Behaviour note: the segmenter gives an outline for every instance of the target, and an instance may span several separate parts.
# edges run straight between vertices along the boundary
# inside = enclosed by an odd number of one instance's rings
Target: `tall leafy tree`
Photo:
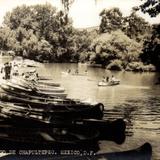
[[[121,11],[120,12],[119,8],[113,8],[108,10],[104,9],[100,14],[101,18],[101,23],[99,28],[100,32],[100,33],[104,33],[114,31],[118,29],[121,29],[123,25],[123,17]]]
[[[108,33],[102,34],[97,39],[93,41],[91,47],[91,51],[95,52],[95,54],[91,55],[92,61],[96,61],[94,62],[97,63],[103,64],[103,66],[109,65],[111,63],[115,60],[119,60],[119,61],[123,62],[123,67],[126,67],[127,64],[134,61],[139,61],[139,54],[140,54],[142,49],[142,45],[136,42],[135,40],[131,39],[127,36],[120,30],[116,30],[118,31],[112,31],[109,35]]]
[[[18,54],[28,56],[28,58],[32,58],[36,59],[37,56],[40,57],[37,59],[44,59],[46,53],[46,57],[50,60],[54,60],[56,56],[55,55],[55,54],[59,55],[58,51],[63,49],[62,55],[57,57],[58,58],[63,57],[64,60],[69,53],[70,55],[70,51],[68,47],[69,44],[72,39],[70,38],[73,34],[72,24],[70,18],[66,21],[65,17],[65,13],[61,11],[57,11],[56,8],[52,7],[50,4],[46,3],[45,5],[41,5],[29,6],[24,5],[19,7],[16,7],[12,12],[8,12],[4,18],[4,25],[8,27],[11,30],[15,32],[15,37],[14,37],[17,43],[21,47],[17,50]],[[16,49],[14,48],[16,47],[10,46],[13,50]],[[9,39],[12,37],[6,37]],[[46,52],[40,52],[44,50]],[[23,53],[24,49],[26,51]],[[41,56],[37,55],[38,54],[37,53],[41,55]]]
[[[151,63],[155,65],[158,71],[159,70],[160,72],[160,24],[156,24],[158,25],[153,25],[153,28],[151,36],[149,36],[146,40],[144,44],[144,47],[143,51],[141,55],[141,57],[144,63],[150,64]],[[144,13],[148,13],[151,17],[156,17],[160,12],[160,0],[143,0],[144,2],[140,7],[140,8]]]
[[[148,22],[144,21],[146,20],[136,14],[136,11],[133,11],[129,16],[124,18],[124,21],[123,30],[127,36],[138,41],[143,41],[147,35],[151,33],[151,27]]]
[[[152,17],[153,17],[157,16],[160,12],[160,0],[141,0],[144,2],[141,6],[140,4],[140,10],[141,8],[142,12],[147,13]]]
[[[145,42],[144,45],[143,53],[142,53],[141,57],[144,62],[148,64],[152,63],[153,64],[157,67],[158,70],[160,70],[160,24],[156,24],[158,25],[154,25],[153,28],[152,35],[149,37],[148,38]]]
[[[62,6],[63,4],[63,9],[65,16],[65,20],[67,23],[68,19],[69,10],[74,1],[75,0],[61,0]]]

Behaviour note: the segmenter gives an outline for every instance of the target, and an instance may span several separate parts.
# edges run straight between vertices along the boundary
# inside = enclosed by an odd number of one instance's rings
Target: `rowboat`
[[[14,91],[18,93],[19,92],[23,93],[22,92],[32,95],[40,96],[51,97],[59,97],[64,98],[68,95],[65,93],[64,94],[64,89],[62,88],[52,88],[49,90],[46,89],[46,90],[42,88],[37,88],[33,86],[33,88],[24,87],[20,85],[12,83],[9,81],[4,82],[6,83],[1,83],[1,86],[0,87],[4,90],[9,93]]]
[[[87,73],[72,73],[74,74],[70,74],[73,76],[87,76]]]
[[[97,137],[99,136],[99,132],[94,129],[88,128],[82,126],[75,127],[77,126],[64,128],[59,127],[45,128],[45,130],[41,129],[42,128],[36,129],[38,128],[24,127],[19,127],[8,124],[6,125],[1,125],[0,128],[0,148],[3,149],[50,149],[48,148],[53,149],[57,148],[61,149],[64,147],[67,149],[72,148],[72,149],[76,148],[78,149],[91,146],[97,144]]]
[[[116,134],[122,134],[121,129],[123,127],[124,123],[125,122],[121,119],[120,119],[113,121],[100,121],[95,119],[94,118],[94,122],[90,119],[77,120],[73,120],[71,124],[71,122],[66,122],[62,121],[58,123],[57,122],[51,125],[44,125],[36,123],[36,125],[32,125],[28,119],[28,124],[26,123],[27,121],[27,119],[24,121],[24,118],[18,119],[16,119],[20,121],[16,123],[14,123],[14,119],[13,116],[11,120],[7,118],[4,123],[5,124],[1,123],[0,128],[0,130],[6,130],[5,126],[9,126],[8,129],[11,125],[11,127],[17,128],[18,131],[21,130],[19,131],[23,130],[23,131],[28,129],[28,132],[44,132],[48,131],[48,133],[52,134],[52,129],[57,128],[69,129],[72,128],[79,128],[83,129],[81,131],[85,128],[91,129],[91,130],[95,129],[98,134],[97,135],[97,140],[108,140],[113,141],[119,144],[120,144],[125,141],[124,137],[123,140],[119,135],[119,139],[117,142],[117,136],[115,136],[115,131],[116,132],[117,132]],[[117,125],[120,128],[118,129],[117,130]],[[125,137],[124,130],[123,132],[123,133]],[[105,137],[102,135],[103,134],[105,135]],[[19,122],[21,122],[21,126],[20,124]],[[104,133],[100,133],[103,131]],[[34,121],[32,122],[35,124]],[[96,126],[95,123],[94,124],[95,121],[96,123]],[[106,127],[107,129],[107,130],[105,129]],[[122,141],[121,142],[121,143],[118,142]],[[26,122],[24,123],[22,122]],[[103,129],[102,127],[103,125]],[[98,126],[99,125],[101,126]]]
[[[1,95],[2,101],[8,94],[8,97],[11,96],[19,98],[25,98],[27,100],[33,100],[43,102],[58,101],[62,101],[62,98],[57,96],[40,95],[35,95],[35,92],[34,92],[30,94],[26,92],[20,91],[19,91],[2,86],[4,87],[2,87],[1,85]],[[12,100],[12,99],[13,98],[9,99]]]
[[[23,89],[25,88],[26,89],[30,88],[28,89],[35,89],[40,91],[53,92],[63,92],[66,90],[62,87],[50,86],[41,84],[37,84],[32,82],[27,81],[21,78],[16,78],[18,77],[14,78],[9,81],[7,81],[3,80],[3,83],[1,82],[3,84],[6,84],[12,87],[14,86],[19,88],[20,86],[22,90]]]
[[[37,99],[31,99],[21,98],[16,96],[10,95],[4,94],[6,93],[1,93],[0,99],[9,103],[5,103],[3,102],[0,103],[2,110],[1,108],[2,111],[4,107],[4,111],[8,115],[10,110],[11,111],[15,112],[21,116],[21,115],[26,117],[26,114],[28,114],[28,118],[31,118],[35,116],[37,120],[37,116],[41,117],[42,121],[48,119],[48,123],[52,123],[52,121],[59,119],[73,119],[92,118],[101,119],[103,116],[103,111],[104,107],[103,104],[99,103],[92,104],[88,103],[84,103],[79,101],[66,99],[54,99],[47,101],[40,101]],[[8,113],[5,111],[8,107]],[[15,103],[22,103],[21,105],[17,104]],[[11,103],[10,104],[9,102],[13,102]]]
[[[43,85],[54,86],[59,87],[60,85],[60,83],[57,83],[51,80],[38,80],[37,84]]]
[[[25,160],[31,159],[34,160],[72,160],[101,160],[99,159],[108,160],[151,160],[152,158],[152,146],[148,143],[146,143],[141,146],[135,149],[127,150],[128,151],[112,152],[108,153],[94,154],[95,153],[89,154],[92,152],[84,152],[83,150],[78,152],[80,154],[76,155],[77,152],[73,153],[71,151],[70,155],[63,154],[59,151],[55,152],[59,155],[49,155],[49,153],[45,155],[40,154],[40,155],[35,154],[25,155],[15,155],[10,154],[0,158],[0,160],[13,160],[11,159],[18,160],[22,159]],[[89,155],[86,155],[87,154]]]
[[[71,74],[68,72],[63,71],[62,73],[61,71],[62,76],[67,76]]]
[[[67,75],[74,76],[87,76],[87,72],[85,73],[75,73],[65,72],[61,72],[62,76],[69,76]]]
[[[55,80],[46,77],[46,78],[42,76],[39,77],[41,78],[37,77],[37,78],[34,76],[29,77],[29,79],[22,76],[17,76],[19,77],[15,77],[13,78],[15,82],[19,83],[19,82],[23,83],[22,82],[26,84],[29,84],[33,82],[35,83],[35,81],[37,85],[43,85],[50,86],[59,87],[60,85],[60,83],[56,82],[53,81]]]
[[[38,75],[38,80],[53,80],[51,76],[46,76]]]
[[[115,81],[104,82],[102,81],[98,82],[98,86],[110,86],[119,85],[120,84],[120,80],[113,80]]]
[[[101,140],[110,140],[115,142],[119,144],[123,143],[125,139],[125,130],[126,126],[125,122],[121,119],[116,120],[114,121],[110,121],[94,119],[83,119],[86,118],[91,118],[94,116],[83,117],[82,119],[82,115],[76,118],[71,119],[71,113],[69,118],[67,118],[68,112],[68,111],[60,109],[62,110],[56,111],[50,110],[46,110],[43,108],[31,108],[31,106],[24,106],[24,104],[7,104],[1,103],[0,108],[1,106],[1,117],[3,117],[7,119],[11,124],[22,127],[24,126],[27,127],[27,126],[35,128],[41,128],[46,129],[44,128],[61,127],[65,128],[72,127],[84,127],[98,130],[99,131],[99,135],[98,139]],[[79,115],[83,113],[79,112]],[[65,120],[64,118],[63,114],[64,116],[65,114]],[[72,114],[74,114],[73,111]]]
[[[50,93],[54,92],[58,92],[61,93],[65,91],[66,90],[62,87],[46,87],[48,86],[41,87],[43,86],[39,87],[37,85],[36,89],[39,91],[46,92],[52,92]]]

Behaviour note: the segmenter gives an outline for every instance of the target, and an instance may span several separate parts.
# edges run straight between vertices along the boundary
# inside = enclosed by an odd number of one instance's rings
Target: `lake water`
[[[153,160],[160,159],[160,95],[160,85],[154,85],[157,79],[160,75],[159,73],[143,73],[121,72],[112,72],[99,68],[94,68],[88,67],[88,69],[85,65],[69,64],[42,64],[39,70],[39,74],[53,77],[56,81],[60,82],[65,89],[68,94],[68,97],[82,99],[82,100],[86,99],[103,103],[105,106],[105,112],[104,119],[109,120],[120,118],[124,118],[126,122],[127,126],[126,133],[126,140],[122,145],[118,145],[113,142],[105,141],[100,141],[100,146],[101,150],[99,152],[121,151],[136,148],[146,142],[152,143],[153,151]],[[113,75],[121,80],[121,84],[117,86],[103,87],[98,87],[97,85],[98,81],[100,81],[104,75],[109,76]],[[87,68],[87,76],[82,76],[64,75],[60,73],[70,68],[73,73],[78,67],[79,72],[83,73]]]

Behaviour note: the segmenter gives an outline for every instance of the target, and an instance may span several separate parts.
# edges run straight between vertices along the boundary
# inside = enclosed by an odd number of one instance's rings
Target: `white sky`
[[[131,8],[141,3],[141,0],[97,0],[97,4],[95,6],[95,0],[75,0],[70,10],[70,17],[72,17],[74,27],[81,28],[88,27],[97,26],[100,24],[100,20],[99,13],[105,8],[119,7],[122,12],[125,16],[130,14]],[[7,11],[10,11],[17,6],[20,5],[24,4],[29,5],[40,4],[44,4],[47,2],[58,8],[60,8],[62,7],[60,1],[61,0],[0,0],[0,24],[2,24],[4,15],[5,15]],[[156,18],[150,18],[146,13],[145,15],[141,13],[140,15],[145,18],[145,19],[151,23],[160,23],[160,16],[159,16]]]

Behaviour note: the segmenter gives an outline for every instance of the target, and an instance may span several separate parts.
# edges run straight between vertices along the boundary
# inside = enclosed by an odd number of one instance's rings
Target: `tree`
[[[131,62],[134,61],[139,61],[139,54],[140,54],[142,49],[142,45],[136,42],[135,40],[131,39],[127,36],[120,30],[116,30],[118,31],[112,31],[109,35],[108,33],[102,34],[97,39],[92,42],[91,47],[91,51],[96,53],[95,54],[91,56],[93,61],[96,63],[103,64],[101,65],[106,66],[113,62],[115,60],[120,60],[120,61],[124,63],[122,64],[124,68]]]
[[[142,0],[145,2],[141,5],[140,6],[140,10],[141,8],[142,12],[147,13],[152,17],[153,17],[157,16],[160,12],[160,0]]]
[[[63,9],[65,16],[66,23],[68,20],[68,16],[70,7],[74,1],[75,0],[61,0],[62,6],[63,4]]]
[[[129,16],[124,18],[124,23],[123,30],[127,36],[131,38],[132,39],[134,39],[139,42],[139,41],[143,41],[147,35],[151,33],[151,27],[148,22],[147,22],[141,17],[137,16],[136,12],[134,10]]]
[[[160,70],[160,24],[158,24],[153,26],[152,35],[148,37],[149,38],[145,40],[144,45],[143,51],[141,55],[142,61],[147,64],[151,64],[150,63],[156,66],[157,70]],[[152,17],[156,17],[160,12],[160,0],[143,0],[144,2],[140,7],[140,9],[143,11],[141,12],[147,13]]]
[[[152,35],[145,41],[144,46],[143,53],[142,51],[141,57],[144,63],[149,64],[150,64],[150,63],[155,65],[157,68],[157,70],[160,70],[160,24],[156,25],[154,25],[153,28]]]
[[[58,11],[53,7],[49,4],[47,3],[44,5],[27,6],[23,5],[15,8],[12,12],[8,12],[4,18],[4,25],[8,27],[9,30],[14,31],[15,35],[14,39],[16,40],[15,44],[20,47],[16,49],[13,43],[12,44],[11,49],[15,50],[19,55],[23,55],[23,54],[29,58],[36,59],[37,55],[38,54],[42,56],[39,56],[39,60],[43,58],[43,59],[47,58],[50,60],[54,61],[56,57],[61,59],[62,60],[61,56],[57,56],[54,54],[59,54],[57,50],[63,50],[63,57],[65,57],[65,55],[70,55],[71,48],[69,47],[72,47],[71,42],[72,41],[71,37],[73,37],[73,29],[72,24],[70,18],[66,22],[65,15],[62,11]],[[5,33],[7,38],[8,37],[9,39],[7,32]],[[2,44],[6,45],[6,41]],[[7,49],[8,46],[3,46]],[[37,48],[41,48],[43,50],[41,50]],[[25,50],[24,54],[23,50]]]
[[[101,21],[99,29],[100,33],[104,33],[114,31],[118,29],[121,29],[123,24],[123,18],[122,14],[119,9],[120,8],[113,8],[108,10],[104,9],[100,14],[101,18]]]

